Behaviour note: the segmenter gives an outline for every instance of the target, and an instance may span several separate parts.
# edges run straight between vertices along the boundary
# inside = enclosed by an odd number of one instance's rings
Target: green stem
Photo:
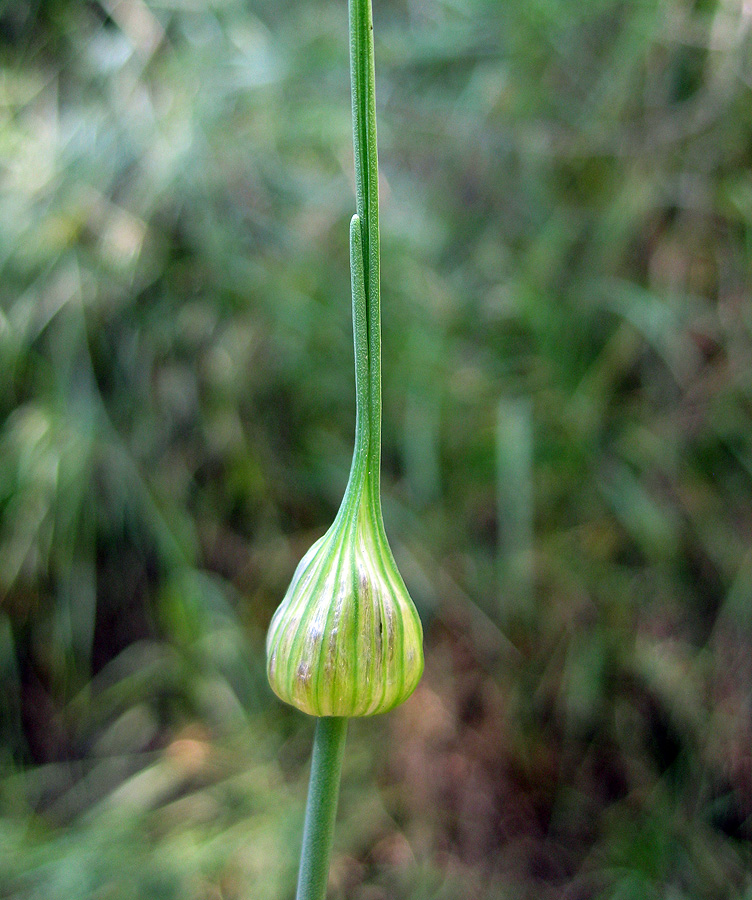
[[[368,481],[380,509],[381,415],[380,254],[379,241],[378,176],[373,32],[371,0],[349,0],[351,84],[357,212],[361,225],[363,266],[365,289],[368,359]]]
[[[329,865],[337,807],[341,771],[347,728],[348,718],[326,717],[317,719],[314,741],[309,788],[297,889],[296,900],[325,900],[327,888]]]

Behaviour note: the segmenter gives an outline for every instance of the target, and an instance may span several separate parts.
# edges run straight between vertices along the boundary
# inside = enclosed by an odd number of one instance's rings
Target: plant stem
[[[347,728],[348,719],[337,717],[317,718],[313,750],[296,900],[325,900],[327,888],[329,865],[337,807],[341,771]]]
[[[365,282],[368,364],[369,439],[368,446],[368,482],[380,510],[381,408],[380,262],[379,231],[377,139],[376,127],[374,50],[371,0],[349,0],[351,86],[357,211],[361,226],[363,263]]]

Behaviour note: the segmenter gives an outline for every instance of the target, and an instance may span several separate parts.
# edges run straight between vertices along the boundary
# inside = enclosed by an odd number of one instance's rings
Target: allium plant
[[[396,565],[384,531],[380,491],[381,425],[381,379],[378,184],[373,36],[371,0],[349,0],[350,64],[356,184],[356,212],[350,224],[350,254],[355,362],[356,404],[355,446],[349,479],[338,514],[326,534],[311,547],[298,566],[285,597],[273,617],[267,637],[267,671],[271,686],[280,699],[317,718],[296,900],[322,900],[325,896],[348,717],[370,716],[394,708],[412,694],[423,672],[422,626]]]

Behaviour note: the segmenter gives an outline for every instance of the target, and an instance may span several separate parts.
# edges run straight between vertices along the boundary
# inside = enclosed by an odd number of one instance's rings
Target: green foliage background
[[[374,0],[382,184],[385,516],[390,541],[425,624],[428,670],[418,694],[397,713],[351,727],[331,896],[354,898],[752,898],[752,278],[752,9],[744,0]],[[346,480],[355,424],[346,231],[354,207],[345,0],[156,0],[0,2],[0,656],[0,897],[16,899],[290,898],[295,875],[312,722],[274,701],[264,677],[263,634],[299,557],[332,520]]]

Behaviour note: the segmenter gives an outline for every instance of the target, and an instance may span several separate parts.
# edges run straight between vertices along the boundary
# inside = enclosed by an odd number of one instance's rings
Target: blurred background
[[[421,688],[398,712],[351,724],[330,888],[334,900],[752,899],[752,4],[741,0],[374,0],[382,203],[385,520],[394,553],[425,624],[427,665]],[[353,441],[354,401],[347,234],[354,203],[345,0],[4,0],[0,15],[0,896],[9,900],[284,900],[293,897],[313,722],[272,697],[264,673],[264,632],[301,555],[332,521],[345,485]]]

